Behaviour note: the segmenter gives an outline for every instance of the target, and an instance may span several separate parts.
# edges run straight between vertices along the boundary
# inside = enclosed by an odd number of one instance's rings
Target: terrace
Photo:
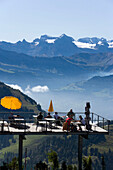
[[[75,121],[74,123],[73,121],[73,126],[77,127],[75,131],[68,130],[70,129],[68,127],[67,130],[63,130],[63,124],[65,121],[67,117],[67,113],[65,112],[58,112],[59,116],[63,119],[61,119],[58,124],[54,118],[48,118],[50,119],[44,118],[42,120],[38,120],[38,125],[37,122],[37,115],[33,113],[19,113],[19,117],[17,117],[11,122],[8,118],[7,119],[8,115],[7,113],[2,113],[3,116],[4,114],[6,118],[1,117],[0,122],[0,134],[5,134],[10,135],[8,134],[20,135],[18,134],[26,135],[30,135],[37,134],[41,135],[42,134],[53,135],[73,134],[79,135],[80,134],[89,134],[87,135],[94,134],[109,134],[109,120],[95,113],[90,113],[90,119],[89,124],[91,128],[88,129],[86,125],[85,126],[81,126],[81,130],[79,130],[79,123],[81,122],[78,122],[80,114],[84,119],[86,115],[84,112],[74,112],[74,114],[75,114],[73,118]]]
[[[110,121],[103,117],[95,113],[91,112],[90,111],[90,103],[86,103],[85,112],[67,112],[69,113],[63,112],[57,112],[60,118],[59,119],[55,119],[53,115],[53,111],[51,114],[51,118],[46,116],[47,112],[42,112],[43,117],[42,119],[38,119],[38,114],[25,112],[14,112],[13,118],[9,119],[9,113],[4,112],[0,113],[0,134],[3,135],[19,135],[19,170],[22,170],[22,157],[23,145],[23,141],[25,138],[26,140],[25,135],[78,135],[78,169],[81,170],[82,168],[82,148],[83,138],[88,139],[88,135],[93,135],[97,134],[98,135],[105,134],[109,134],[109,123]],[[70,118],[70,114],[73,118],[69,125],[66,117]],[[80,123],[80,117],[81,115],[84,120],[85,124]],[[67,123],[67,127],[65,129],[64,126],[65,123]]]

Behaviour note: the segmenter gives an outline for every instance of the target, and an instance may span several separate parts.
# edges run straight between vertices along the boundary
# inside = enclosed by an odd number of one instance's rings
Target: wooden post
[[[82,149],[83,141],[83,137],[80,135],[78,135],[78,170],[82,170]]]
[[[24,135],[19,135],[19,170],[22,170],[22,160],[23,146],[23,139],[25,139]]]

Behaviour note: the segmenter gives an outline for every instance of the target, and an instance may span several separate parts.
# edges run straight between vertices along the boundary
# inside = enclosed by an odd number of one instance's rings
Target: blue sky
[[[76,41],[78,38],[90,36],[91,37],[95,36],[100,37],[104,37],[108,39],[113,39],[113,0],[0,0],[0,40],[8,41],[13,42],[24,39],[24,38],[28,41],[32,41],[36,38],[42,36],[40,35],[46,34],[52,36],[59,36],[64,33],[73,37]]]

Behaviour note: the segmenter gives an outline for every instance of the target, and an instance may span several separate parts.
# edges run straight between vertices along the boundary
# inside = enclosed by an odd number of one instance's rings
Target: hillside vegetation
[[[0,99],[6,96],[12,96],[16,97],[22,102],[22,106],[21,109],[20,109],[17,111],[16,112],[38,112],[39,109],[40,111],[41,107],[42,106],[37,105],[37,103],[32,99],[18,90],[16,90],[8,86],[1,82],[0,83]],[[2,114],[2,111],[6,111],[9,112],[9,110],[5,108],[0,105],[0,110]],[[16,111],[12,111],[14,112]]]
[[[36,162],[37,164],[40,160],[42,161],[46,161],[47,163],[47,154],[50,150],[51,149],[57,152],[58,154],[60,164],[62,161],[66,161],[67,164],[76,164],[76,166],[78,162],[77,158],[78,148],[78,137],[77,135],[61,136],[32,136],[28,135],[30,136],[25,136],[27,140],[24,140],[23,158],[24,160],[24,156],[25,148],[27,148],[27,155],[28,169],[35,166]],[[110,134],[108,135],[91,135],[88,137],[88,141],[87,139],[83,139],[83,156],[87,156],[91,155],[93,163],[93,169],[98,170],[101,168],[101,158],[104,154],[106,164],[109,169],[112,165],[112,160],[110,163],[110,160],[106,158],[108,157],[112,157],[110,158],[113,159],[113,142],[112,144],[113,136],[113,123],[110,127]],[[0,159],[1,161],[6,160],[10,155],[10,159],[11,159],[15,156],[19,157],[18,156],[18,136],[12,136],[14,137],[8,141],[10,141],[10,145],[1,149],[0,152],[4,154],[4,159],[1,153]],[[4,139],[5,141],[5,136]]]

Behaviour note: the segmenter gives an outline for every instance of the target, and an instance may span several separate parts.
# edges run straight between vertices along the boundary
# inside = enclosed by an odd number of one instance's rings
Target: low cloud
[[[17,85],[11,84],[5,84],[7,85],[14,89],[17,89],[26,94],[30,96],[32,93],[42,93],[50,91],[49,90],[48,86],[44,85],[46,86],[40,86],[40,85],[32,87],[32,88],[28,85],[25,90],[22,90],[22,89],[19,85],[15,84]]]
[[[14,89],[19,90],[22,92],[23,92],[22,88],[18,85],[10,84],[5,84],[7,85]]]
[[[50,89],[46,86],[36,86],[32,88],[31,91],[34,92],[48,92],[49,90]]]
[[[42,93],[50,91],[48,90],[50,89],[46,86],[40,86],[40,85],[32,87],[33,88],[30,88],[29,84],[25,90],[25,94],[30,95],[33,93]]]

